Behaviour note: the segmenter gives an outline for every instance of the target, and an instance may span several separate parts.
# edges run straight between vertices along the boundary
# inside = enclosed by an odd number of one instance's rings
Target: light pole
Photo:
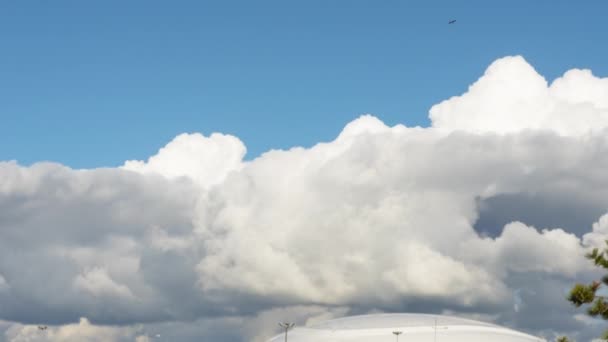
[[[279,325],[281,327],[284,329],[285,329],[285,337],[284,341],[287,342],[288,334],[288,330],[292,328],[295,324],[296,323],[280,322]]]
[[[402,334],[402,331],[394,331],[392,332],[396,337],[396,341],[399,342],[399,335]]]

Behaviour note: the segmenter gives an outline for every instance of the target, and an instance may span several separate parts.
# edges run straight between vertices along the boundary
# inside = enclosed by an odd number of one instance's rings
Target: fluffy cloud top
[[[520,56],[501,58],[492,64],[481,78],[470,87],[467,93],[442,102],[432,107],[430,111],[430,117],[434,127],[450,130],[462,130],[476,132],[512,133],[527,129],[553,131],[563,135],[579,135],[608,128],[608,78],[598,78],[592,75],[591,71],[575,69],[569,71],[549,85],[545,79],[540,75]]]
[[[136,326],[162,327],[171,340],[263,341],[281,317],[305,324],[307,316],[329,317],[377,310],[448,312],[494,318],[497,322],[538,333],[560,330],[575,331],[583,324],[561,298],[572,281],[594,276],[582,254],[608,237],[607,216],[584,217],[595,224],[572,231],[551,223],[555,216],[581,213],[580,206],[592,206],[603,213],[608,212],[608,157],[606,81],[581,70],[570,71],[550,85],[519,56],[495,61],[467,93],[432,107],[433,128],[390,127],[374,116],[365,115],[348,124],[335,140],[304,148],[268,152],[246,164],[242,159],[246,149],[238,138],[220,134],[182,134],[146,161],[127,161],[123,167],[114,169],[76,170],[47,162],[27,167],[11,162],[0,163],[0,319],[16,322],[4,332],[8,341],[34,340],[31,324],[42,323],[58,325],[48,331],[54,342],[100,334],[107,341],[147,339]],[[533,204],[516,212],[507,224],[488,227],[509,204],[522,198]],[[547,201],[560,202],[560,212],[548,212]],[[537,215],[534,224],[525,221],[532,211]],[[491,201],[507,196],[511,202]]]
[[[606,237],[608,237],[608,214],[601,217],[597,222],[593,224],[592,231],[584,235],[583,238],[584,244],[591,247],[601,249],[606,247]]]
[[[228,172],[239,169],[246,151],[244,144],[234,136],[215,133],[210,136],[206,137],[199,133],[188,134],[184,133],[176,137],[155,155],[149,158],[147,162],[136,160],[126,161],[122,168],[142,173],[156,173],[170,178],[187,177],[204,186],[214,185],[222,181]]]

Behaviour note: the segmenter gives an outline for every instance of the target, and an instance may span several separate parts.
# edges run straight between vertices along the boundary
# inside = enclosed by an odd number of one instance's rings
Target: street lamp
[[[399,335],[402,334],[402,331],[395,331],[391,332],[396,336],[396,341],[398,342],[399,340]]]
[[[281,322],[279,324],[280,328],[281,326],[284,330],[285,328],[285,337],[284,341],[287,342],[288,332],[289,329],[294,328],[292,327],[296,324],[295,323]]]

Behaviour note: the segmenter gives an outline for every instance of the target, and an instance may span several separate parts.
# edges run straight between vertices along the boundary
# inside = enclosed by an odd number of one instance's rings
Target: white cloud
[[[352,139],[364,134],[368,134],[372,135],[374,134],[386,132],[390,130],[390,127],[386,126],[382,121],[375,117],[369,114],[363,115],[357,119],[347,124],[343,129],[336,140]]]
[[[129,299],[133,298],[133,295],[128,287],[122,284],[118,284],[113,280],[105,269],[101,268],[95,268],[86,270],[75,278],[73,284],[77,289],[82,290],[95,296],[112,296],[121,297]]]
[[[593,224],[592,231],[588,233],[583,236],[583,241],[585,245],[593,248],[597,248],[602,249],[607,247],[606,242],[608,239],[608,213],[599,218],[597,222]]]
[[[504,283],[510,272],[542,272],[574,276],[584,262],[579,238],[560,229],[537,230],[522,224],[510,224],[496,240],[480,238],[473,227],[476,217],[475,198],[506,192],[533,190],[535,186],[577,182],[595,167],[583,170],[569,160],[585,154],[583,144],[572,138],[549,135],[514,137],[459,135],[442,135],[399,127],[382,129],[375,119],[364,117],[348,125],[363,128],[346,147],[341,140],[317,146],[309,150],[269,153],[253,161],[240,172],[229,177],[213,194],[214,206],[222,209],[209,216],[208,202],[200,202],[198,213],[206,213],[196,221],[209,254],[203,257],[198,266],[202,288],[206,291],[226,289],[262,296],[275,295],[288,296],[303,302],[334,304],[369,302],[393,302],[398,298],[442,298],[461,305],[476,305],[510,297]],[[575,154],[559,154],[548,151],[547,146],[559,146],[563,144],[580,145]],[[562,167],[566,175],[553,173],[556,165]],[[540,184],[535,184],[536,176],[545,178]],[[363,129],[368,124],[376,128],[372,131]]]
[[[574,277],[579,272],[586,269],[587,262],[584,257],[585,250],[581,245],[581,241],[578,237],[559,228],[538,230],[519,222],[514,222],[505,226],[502,234],[494,240],[486,239],[477,241],[470,246],[482,252],[479,256],[485,259],[486,264],[499,272],[543,272],[549,274],[557,274]]]
[[[467,93],[444,101],[432,107],[430,111],[433,126],[441,129],[480,132],[513,133],[527,129],[552,131],[565,135],[579,135],[601,130],[608,126],[608,78],[601,79],[592,75],[590,71],[574,69],[569,71],[549,85],[545,79],[540,75],[520,56],[502,58],[492,63],[483,76],[469,88]]]
[[[428,246],[417,244],[403,245],[406,252],[401,254],[399,260],[404,262],[393,269],[385,271],[382,275],[382,279],[395,288],[396,292],[404,296],[439,297],[453,298],[464,305],[471,305],[479,301],[479,297],[484,297],[491,301],[495,299],[503,299],[507,292],[506,288],[487,271],[473,264],[469,264],[441,254]]]
[[[125,169],[142,173],[156,173],[171,178],[188,177],[203,186],[210,186],[221,182],[229,172],[239,169],[242,165],[242,160],[246,152],[244,144],[237,138],[231,135],[226,135],[214,132],[211,136],[206,137],[199,133],[188,134],[184,133],[176,137],[155,155],[149,158],[147,162],[135,160],[126,161],[123,167]]]

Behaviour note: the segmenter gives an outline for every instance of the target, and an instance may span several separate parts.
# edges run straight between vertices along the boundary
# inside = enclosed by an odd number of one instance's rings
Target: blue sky
[[[0,2],[0,160],[18,160],[22,165],[49,159],[77,168],[121,165],[126,159],[145,159],[181,132],[220,132],[234,134],[247,144],[249,160],[269,149],[302,146],[333,139],[346,123],[364,113],[373,113],[388,124],[428,125],[427,112],[431,105],[463,92],[494,59],[520,53],[549,80],[574,67],[591,68],[597,76],[608,76],[606,43],[608,2],[601,0],[585,1],[584,5],[570,1],[381,1],[341,1],[95,1],[18,1]],[[458,19],[456,25],[447,25],[449,19]]]

